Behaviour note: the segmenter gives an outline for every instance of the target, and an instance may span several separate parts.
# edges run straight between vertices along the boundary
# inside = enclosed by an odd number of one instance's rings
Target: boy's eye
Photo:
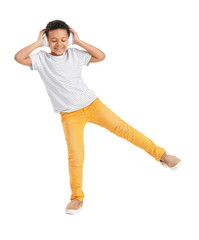
[[[62,40],[62,42],[65,42],[67,40]],[[57,42],[55,40],[51,42]]]

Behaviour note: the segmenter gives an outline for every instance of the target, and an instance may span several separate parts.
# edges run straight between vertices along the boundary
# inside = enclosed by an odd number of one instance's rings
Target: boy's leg
[[[108,108],[105,104],[104,105],[98,97],[89,107],[87,111],[88,118],[88,122],[94,123],[102,127],[106,128],[106,129],[120,137],[125,139],[133,144],[138,147],[144,150],[158,161],[160,161],[161,156],[167,151],[165,149],[161,147],[156,145],[153,141],[137,130],[131,126]]]
[[[61,120],[67,145],[68,153],[68,163],[70,179],[70,185],[72,194],[71,195],[70,200],[77,199],[83,201],[84,197],[84,193],[82,189],[83,172],[84,154],[84,146],[83,135],[84,129],[86,122],[85,114],[83,110],[81,109],[74,112],[68,113],[61,113]]]

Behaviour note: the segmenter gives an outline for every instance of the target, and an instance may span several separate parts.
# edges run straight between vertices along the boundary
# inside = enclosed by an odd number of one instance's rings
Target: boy
[[[83,64],[87,66],[91,63],[101,61],[105,59],[105,54],[97,48],[79,39],[78,34],[64,22],[60,20],[55,20],[48,23],[45,29],[41,30],[37,41],[19,51],[15,56],[15,60],[19,63],[30,67],[30,69],[38,71],[44,83],[55,112],[60,114],[68,150],[68,160],[70,180],[71,194],[70,202],[65,209],[65,213],[75,213],[81,210],[83,206],[84,193],[82,189],[82,176],[84,157],[84,150],[83,133],[86,122],[91,122],[105,128],[118,136],[123,138],[144,150],[158,161],[164,166],[175,169],[181,165],[182,161],[178,158],[171,155],[167,155],[165,149],[157,145],[151,140],[131,126],[114,113],[98,98],[93,90],[89,89],[83,81],[81,74]],[[43,46],[43,34],[46,33],[51,53],[41,50],[35,54],[29,55],[33,50]],[[86,51],[75,48],[68,48],[68,42],[71,32],[74,34],[74,43],[85,49]]]

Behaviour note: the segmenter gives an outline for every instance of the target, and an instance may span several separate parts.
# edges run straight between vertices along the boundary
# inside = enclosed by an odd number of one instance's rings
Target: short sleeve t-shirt
[[[32,65],[29,69],[38,71],[38,72],[44,83],[47,92],[52,104],[55,113],[66,112],[72,112],[78,110],[87,106],[93,102],[97,97],[94,91],[88,88],[86,84],[85,84],[81,75],[83,65],[88,66],[90,60],[92,56],[86,51],[75,48],[69,48],[60,56],[55,56],[42,50],[34,54],[29,55],[32,61]]]

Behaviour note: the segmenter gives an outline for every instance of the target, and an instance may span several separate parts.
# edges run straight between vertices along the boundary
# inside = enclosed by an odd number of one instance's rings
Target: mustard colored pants
[[[99,98],[97,98],[89,105],[81,109],[71,112],[60,112],[62,124],[68,151],[68,163],[70,179],[70,187],[72,192],[70,200],[77,198],[76,199],[83,201],[84,197],[84,193],[82,189],[83,172],[84,154],[84,142],[83,138],[84,128],[87,122],[93,123],[105,128],[120,137],[125,139],[133,144],[138,147],[144,150],[158,161],[160,161],[161,156],[166,152],[166,150],[157,145],[151,140],[123,120],[113,112],[104,104],[103,104]]]

